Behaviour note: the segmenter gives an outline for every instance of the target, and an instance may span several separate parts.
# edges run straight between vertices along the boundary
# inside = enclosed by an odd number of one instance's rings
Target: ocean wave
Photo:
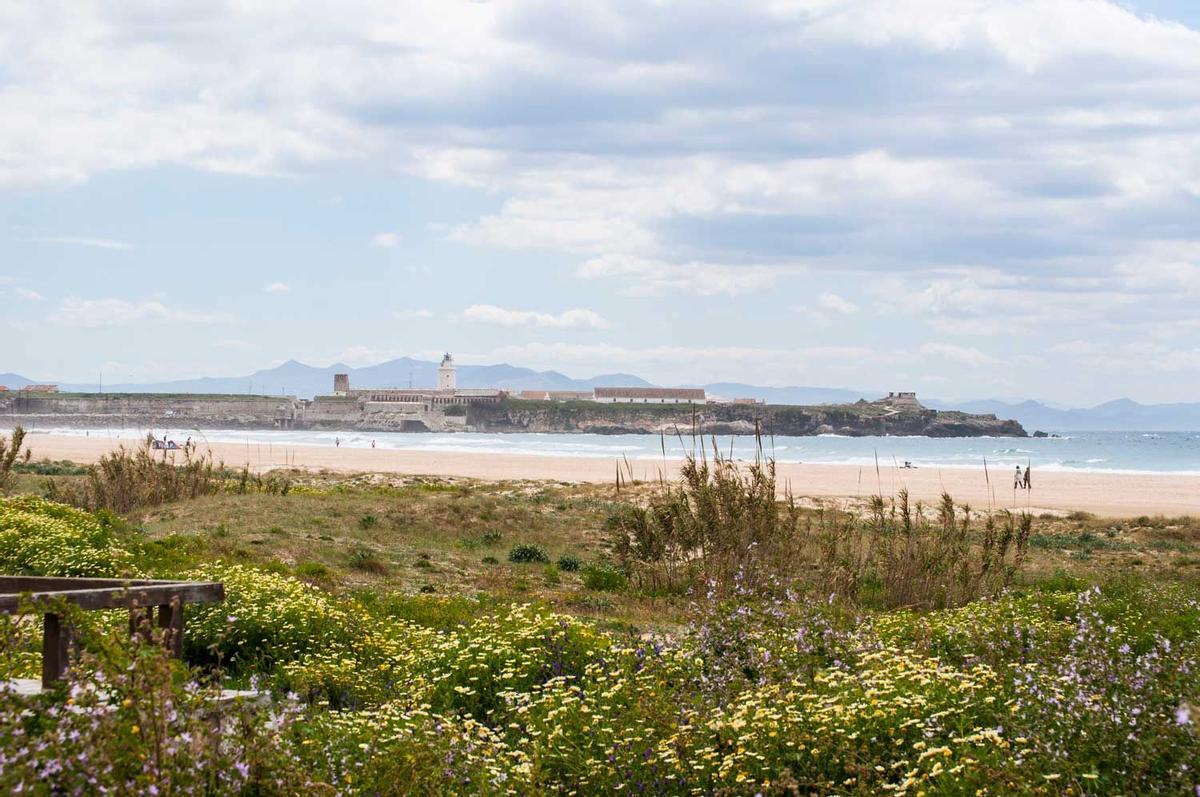
[[[780,437],[764,450],[781,464],[823,464],[890,469],[909,460],[920,469],[982,470],[985,463],[994,476],[1031,462],[1034,470],[1140,474],[1200,474],[1200,433],[1085,432],[1066,437],[999,442],[987,438],[855,437],[834,434],[811,437]],[[36,435],[49,434],[96,437],[137,445],[151,430],[157,437],[260,447],[264,454],[271,447],[340,446],[356,450],[371,448],[372,441],[383,451],[519,455],[616,460],[662,461],[664,441],[657,435],[602,435],[530,433],[489,434],[477,433],[417,433],[311,430],[271,430],[144,428],[79,429],[51,427],[31,430],[33,450],[37,456]],[[752,437],[722,438],[719,449],[741,461],[753,461],[757,450]],[[666,438],[666,457],[677,460],[694,450],[690,443]]]

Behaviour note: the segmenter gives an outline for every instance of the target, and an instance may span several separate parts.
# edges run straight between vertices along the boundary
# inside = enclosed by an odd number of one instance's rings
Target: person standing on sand
[[[1017,465],[1015,470],[1014,479],[1014,491],[1021,487],[1023,482],[1022,471],[1021,467]]]
[[[1031,465],[1027,465],[1024,473],[1023,482],[1023,488],[1027,490],[1031,490]]]

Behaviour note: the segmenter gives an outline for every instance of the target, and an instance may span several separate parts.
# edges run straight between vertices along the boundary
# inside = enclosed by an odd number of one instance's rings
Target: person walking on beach
[[[1021,487],[1022,487],[1023,479],[1021,466],[1017,465],[1015,470],[1014,479],[1014,491]]]
[[[1023,482],[1023,488],[1027,490],[1031,490],[1031,465],[1027,465],[1024,473]]]

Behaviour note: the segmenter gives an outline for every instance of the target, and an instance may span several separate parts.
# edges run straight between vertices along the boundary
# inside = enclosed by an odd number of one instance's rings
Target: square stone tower
[[[350,388],[349,375],[344,373],[339,373],[334,375],[333,391],[335,395],[348,395]]]

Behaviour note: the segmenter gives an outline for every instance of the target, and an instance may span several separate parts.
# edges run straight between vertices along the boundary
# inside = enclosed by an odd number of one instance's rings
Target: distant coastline
[[[667,434],[768,435],[811,436],[834,433],[849,436],[1028,437],[1027,431],[1018,422],[989,415],[929,409],[914,401],[861,401],[851,404],[808,406],[723,403],[687,404],[604,404],[591,401],[541,401],[516,399],[503,394],[490,401],[463,404],[408,401],[374,401],[367,398],[320,396],[311,401],[285,396],[63,393],[26,394],[0,394],[0,418],[32,426],[89,428],[160,427],[328,430],[332,431],[465,432],[631,434]]]

